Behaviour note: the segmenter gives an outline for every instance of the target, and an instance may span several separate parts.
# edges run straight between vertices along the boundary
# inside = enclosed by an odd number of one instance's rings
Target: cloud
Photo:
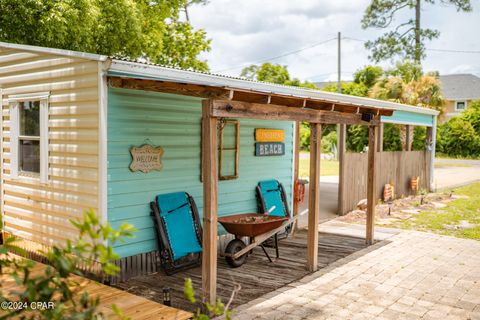
[[[358,40],[344,39],[342,43],[342,78],[349,79],[354,71],[368,64],[368,52],[360,40],[374,39],[383,31],[373,29],[363,30],[360,23],[363,13],[369,2],[368,0],[324,0],[320,1],[304,0],[241,0],[211,0],[207,6],[195,6],[191,8],[190,15],[193,25],[198,28],[204,28],[212,41],[212,51],[202,55],[209,63],[211,70],[231,75],[239,75],[242,67],[309,46],[336,37],[337,31],[341,31],[344,37],[353,38]],[[480,30],[480,1],[474,1],[474,13],[457,13],[454,8],[442,6],[425,6],[423,14],[423,25],[441,30],[441,38],[428,44],[428,47],[468,50],[480,50],[480,38],[475,30]],[[336,78],[337,62],[337,41],[332,41],[271,61],[288,66],[291,75],[299,78],[319,81]],[[450,73],[456,70],[469,70],[480,73],[480,55],[468,54],[458,54],[428,51],[428,56],[424,62],[425,70],[438,70],[442,73]]]

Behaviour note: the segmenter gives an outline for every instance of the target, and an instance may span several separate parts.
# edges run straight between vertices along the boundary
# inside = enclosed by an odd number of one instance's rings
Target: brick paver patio
[[[355,253],[299,281],[237,308],[235,319],[241,320],[256,319],[400,319],[480,319],[480,242],[476,241],[411,231],[405,231],[391,237],[384,242]]]

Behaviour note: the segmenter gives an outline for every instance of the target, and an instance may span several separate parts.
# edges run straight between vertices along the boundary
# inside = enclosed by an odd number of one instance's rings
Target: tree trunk
[[[187,22],[190,22],[189,17],[188,10],[188,6],[187,2],[184,6],[185,16]]]
[[[415,24],[415,56],[414,58],[416,63],[421,64],[421,42],[420,31],[421,7],[421,0],[416,0],[415,13],[416,11]]]
[[[407,136],[406,126],[404,125],[400,125],[400,136],[401,146],[403,151],[406,150],[406,141],[407,143],[406,134]]]
[[[400,137],[402,148],[403,151],[412,150],[413,142],[413,136],[414,132],[413,130],[413,126],[400,125]],[[407,135],[409,135],[411,139],[407,139]],[[406,144],[408,143],[409,145]]]

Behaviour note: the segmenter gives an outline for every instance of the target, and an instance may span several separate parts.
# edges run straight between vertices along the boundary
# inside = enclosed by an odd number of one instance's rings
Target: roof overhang
[[[348,105],[356,107],[389,110],[393,111],[400,110],[435,116],[440,112],[435,110],[407,105],[394,102],[347,95],[297,87],[287,86],[269,83],[251,81],[243,79],[183,70],[142,63],[113,59],[108,71],[109,76],[128,77],[186,84],[191,84],[215,87],[266,95],[275,95],[289,97],[296,99],[305,99],[323,101],[330,104],[343,105]]]
[[[100,61],[106,61],[110,57],[103,55],[82,52],[53,48],[42,47],[29,45],[8,43],[6,42],[0,42],[0,47],[10,49],[22,50],[26,51],[43,53],[50,54],[54,54],[58,55],[91,60]]]

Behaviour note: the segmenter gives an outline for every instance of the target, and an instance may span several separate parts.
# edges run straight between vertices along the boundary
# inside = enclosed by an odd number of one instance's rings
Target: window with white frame
[[[10,144],[11,155],[10,166],[11,177],[15,179],[21,176],[25,176],[38,177],[42,183],[46,183],[48,179],[48,93],[9,96],[10,126],[11,137]]]
[[[456,101],[455,104],[455,111],[461,111],[465,110],[467,105],[466,101]]]

